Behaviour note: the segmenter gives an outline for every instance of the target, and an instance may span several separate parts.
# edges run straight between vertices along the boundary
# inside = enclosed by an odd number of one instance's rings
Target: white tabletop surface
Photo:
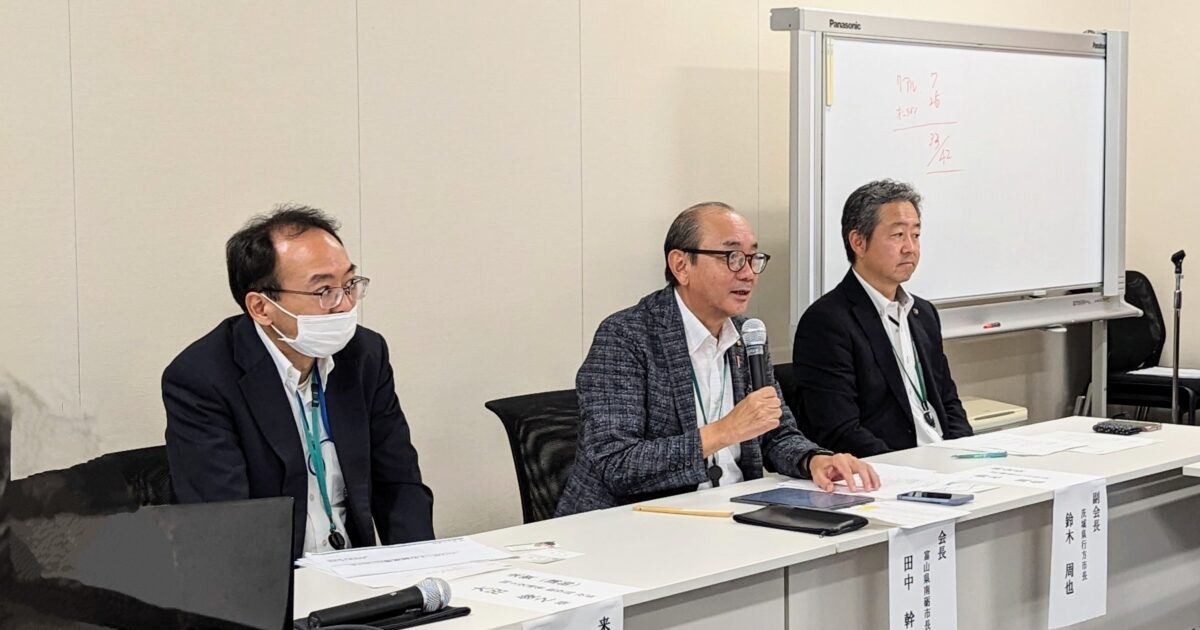
[[[554,541],[558,547],[585,555],[545,565],[516,564],[562,575],[628,585],[640,589],[624,597],[626,607],[886,541],[891,526],[875,523],[858,531],[832,538],[737,524],[733,519],[634,512],[629,505],[471,535],[474,540],[493,547],[541,541]],[[1000,464],[1105,477],[1110,485],[1184,467],[1186,474],[1200,475],[1200,455],[1200,427],[1164,425],[1162,430],[1144,435],[1158,441],[1150,445],[1101,456],[1066,452],[1046,456],[967,460],[953,459],[954,449],[923,447],[878,456],[868,460],[924,468],[947,473]],[[365,588],[309,569],[296,570],[295,598],[297,614],[387,592]],[[755,510],[757,506],[729,502],[730,497],[775,487],[784,477],[769,475],[763,479],[652,501],[655,505],[740,512]],[[959,508],[971,512],[962,522],[1052,499],[1052,491],[1032,488],[1003,487],[977,494],[975,501]],[[469,605],[473,611],[469,616],[437,624],[444,630],[499,627],[537,618],[543,613],[478,603],[456,595],[454,605]],[[1009,429],[1023,435],[1062,431],[1090,432],[1096,418],[1072,417]]]

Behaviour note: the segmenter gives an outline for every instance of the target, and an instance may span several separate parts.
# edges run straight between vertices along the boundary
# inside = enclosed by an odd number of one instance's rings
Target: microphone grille
[[[450,586],[446,581],[440,578],[426,578],[418,582],[416,586],[423,596],[423,610],[426,612],[434,612],[442,609],[449,605],[451,594]]]
[[[746,320],[743,324],[741,330],[741,335],[744,342],[747,346],[765,346],[767,342],[767,335],[764,323],[760,319],[754,318]]]

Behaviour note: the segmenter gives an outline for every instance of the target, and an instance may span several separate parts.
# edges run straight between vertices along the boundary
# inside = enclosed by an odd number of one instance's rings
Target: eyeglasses
[[[264,292],[272,291],[276,292],[315,296],[319,297],[320,308],[329,309],[338,307],[347,294],[355,302],[365,297],[370,281],[368,277],[354,276],[344,286],[334,287],[327,287],[319,291],[308,291],[288,290],[276,287],[268,287],[263,289]]]
[[[702,254],[720,256],[725,257],[729,270],[737,272],[744,268],[749,260],[752,271],[756,274],[760,274],[764,271],[771,256],[765,253],[759,252],[749,254],[736,250],[725,251],[721,250],[691,249],[681,249],[681,251],[692,254]]]

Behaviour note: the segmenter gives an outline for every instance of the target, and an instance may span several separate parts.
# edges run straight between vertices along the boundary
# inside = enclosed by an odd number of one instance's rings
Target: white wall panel
[[[435,495],[435,527],[441,536],[501,527],[521,520],[511,455],[500,421],[482,405],[493,398],[571,387],[579,361],[580,301],[579,107],[578,14],[575,4],[548,0],[517,3],[361,2],[359,6],[362,122],[364,271],[374,279],[366,306],[366,322],[389,338],[400,398],[421,456],[421,468]]]
[[[83,404],[97,413],[104,451],[161,443],[165,424],[159,385],[161,371],[180,350],[240,308],[230,298],[224,266],[224,241],[251,216],[281,202],[300,202],[324,208],[342,220],[351,256],[358,255],[358,167],[354,5],[341,3],[220,1],[184,4],[127,0],[98,2],[78,1],[71,3],[73,58]]]

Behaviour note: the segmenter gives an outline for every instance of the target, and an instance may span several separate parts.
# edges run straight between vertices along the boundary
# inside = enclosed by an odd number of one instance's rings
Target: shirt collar
[[[282,382],[290,393],[299,390],[301,374],[276,345],[271,340],[266,332],[257,323],[253,323],[257,333],[275,364]],[[334,361],[332,357],[317,359],[317,365],[320,370],[322,384],[328,383],[328,376],[334,366]]]
[[[856,270],[852,269],[854,275],[860,283],[872,301],[878,313],[883,316],[890,312],[894,314],[896,307],[896,303],[900,305],[901,312],[903,316],[907,316],[913,307],[914,302],[901,285],[897,287],[896,300],[890,300],[858,274]]]
[[[711,339],[716,343],[717,355],[722,355],[740,339],[740,335],[730,318],[726,318],[722,326],[719,338],[714,339],[713,335],[686,305],[679,294],[678,290],[674,290],[674,294],[683,321],[688,347],[689,356],[693,354],[707,341]]]

